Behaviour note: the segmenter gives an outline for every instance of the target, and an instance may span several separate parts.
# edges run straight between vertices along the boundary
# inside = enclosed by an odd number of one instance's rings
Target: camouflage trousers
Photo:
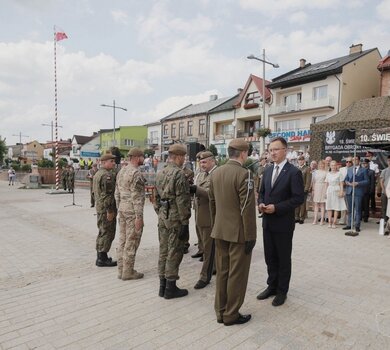
[[[108,221],[106,212],[101,213],[97,213],[97,224],[99,231],[96,241],[96,248],[97,252],[109,252],[112,243],[115,237],[116,227],[116,217],[112,221]]]
[[[160,278],[165,278],[169,280],[178,280],[179,278],[178,271],[179,273],[179,266],[182,261],[185,241],[179,239],[179,234],[181,227],[180,223],[173,223],[168,227],[162,219],[159,219],[158,227],[159,235],[159,251],[158,272]]]
[[[119,270],[128,271],[131,273],[134,268],[135,260],[136,253],[139,246],[142,235],[142,229],[136,232],[135,225],[135,221],[136,217],[134,213],[119,211],[119,223],[120,233],[119,242],[117,250],[117,262]]]

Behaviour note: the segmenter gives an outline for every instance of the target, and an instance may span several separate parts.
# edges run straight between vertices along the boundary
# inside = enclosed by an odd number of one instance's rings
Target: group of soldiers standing
[[[62,186],[64,190],[70,192],[70,193],[74,193],[75,172],[72,165],[67,165],[62,169],[61,178]]]
[[[225,166],[217,168],[213,154],[208,151],[201,152],[197,155],[200,166],[192,181],[183,168],[187,151],[183,145],[175,144],[169,148],[167,164],[157,173],[155,182],[156,194],[154,209],[158,217],[159,256],[158,261],[159,288],[158,295],[166,299],[185,297],[189,290],[179,288],[176,284],[179,278],[179,267],[189,241],[189,222],[191,215],[192,202],[194,203],[199,252],[192,257],[201,257],[203,262],[199,278],[193,288],[200,289],[208,285],[215,270],[217,274],[215,308],[218,322],[228,325],[247,322],[248,318],[243,317],[238,311],[244,300],[251,257],[251,253],[256,241],[256,220],[254,184],[251,172],[242,167],[248,154],[248,145],[245,141],[236,139],[231,142],[228,149],[230,159]],[[97,215],[97,223],[99,231],[96,242],[97,257],[96,265],[100,267],[118,266],[118,278],[124,280],[141,279],[144,275],[134,269],[136,253],[140,243],[144,224],[143,213],[145,198],[145,181],[139,169],[145,159],[141,149],[134,148],[128,153],[129,163],[117,173],[115,167],[115,156],[109,153],[101,156],[101,167],[93,177],[93,190]],[[118,261],[113,261],[108,255],[115,234],[117,216],[120,234],[117,252]]]

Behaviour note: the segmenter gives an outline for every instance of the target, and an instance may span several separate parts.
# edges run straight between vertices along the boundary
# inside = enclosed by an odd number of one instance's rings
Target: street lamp
[[[52,120],[50,124],[44,123],[41,124],[41,126],[50,126],[51,128],[51,135],[52,151],[52,160],[54,164],[55,154],[54,140],[53,133],[54,135],[53,130],[53,122]],[[57,126],[58,128],[62,128],[62,126],[58,125]]]
[[[128,111],[126,110],[128,109],[121,107],[115,105],[115,100],[113,100],[113,105],[111,105],[101,104],[102,107],[108,107],[113,108],[113,145],[114,147],[116,143],[115,136],[115,109],[120,109],[124,111]]]
[[[247,59],[252,59],[257,60],[263,63],[263,71],[262,86],[263,90],[262,97],[262,101],[263,121],[264,127],[266,127],[265,122],[265,93],[266,95],[265,88],[265,64],[269,64],[270,65],[274,68],[279,68],[279,65],[265,60],[265,49],[263,49],[263,53],[262,58],[258,58],[252,54],[248,56],[247,55]],[[269,115],[268,113],[267,120],[267,126],[270,130],[270,120]],[[263,150],[265,150],[265,138],[263,138]]]

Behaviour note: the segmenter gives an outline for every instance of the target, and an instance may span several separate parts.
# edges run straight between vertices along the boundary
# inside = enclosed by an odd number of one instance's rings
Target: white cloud
[[[111,15],[114,21],[121,24],[128,24],[128,15],[125,11],[119,10],[112,10],[111,13]]]
[[[376,7],[377,16],[382,20],[390,20],[390,0],[382,0]]]
[[[302,25],[305,24],[306,21],[308,16],[307,15],[306,13],[302,11],[300,11],[292,13],[290,17],[289,16],[289,21],[290,23]]]

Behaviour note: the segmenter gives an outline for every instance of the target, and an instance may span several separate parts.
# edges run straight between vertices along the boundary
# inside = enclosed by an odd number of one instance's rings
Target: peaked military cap
[[[205,151],[200,154],[200,159],[202,160],[207,158],[214,157],[213,153],[209,151]]]
[[[104,161],[112,159],[116,159],[116,156],[111,153],[107,153],[109,152],[105,153],[101,158],[101,161]]]
[[[230,142],[228,147],[236,150],[243,151],[248,151],[249,149],[249,144],[245,141],[242,139],[237,138],[235,139],[234,139]]]
[[[174,144],[170,146],[168,150],[169,153],[177,155],[184,155],[188,152],[187,151],[186,147],[180,144]]]
[[[128,152],[128,156],[132,156],[139,157],[144,156],[143,151],[141,149],[137,148],[133,148]]]

